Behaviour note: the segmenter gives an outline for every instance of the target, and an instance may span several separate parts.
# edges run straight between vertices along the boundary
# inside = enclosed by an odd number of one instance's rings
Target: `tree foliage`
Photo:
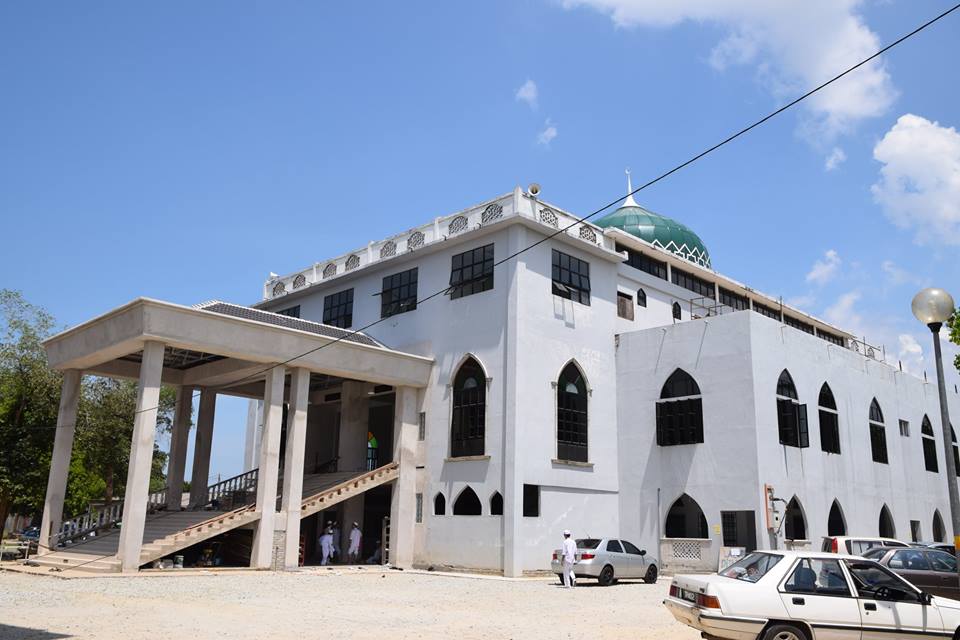
[[[960,345],[960,309],[957,309],[948,321],[946,326],[949,330],[949,337],[950,341],[957,345]],[[960,371],[960,355],[957,355],[954,360],[954,364],[958,371]]]

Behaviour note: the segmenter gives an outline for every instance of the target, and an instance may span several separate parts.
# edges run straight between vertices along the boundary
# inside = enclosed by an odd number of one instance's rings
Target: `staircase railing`
[[[251,470],[209,486],[205,504],[212,504],[218,507],[230,505],[248,504],[252,493],[255,498],[259,468],[255,468]]]
[[[91,534],[102,529],[109,528],[121,521],[123,512],[124,500],[120,499],[112,501],[108,504],[95,507],[91,506],[86,513],[80,515],[62,522],[59,531],[54,534],[53,546],[57,546],[88,537]],[[148,494],[147,507],[149,513],[166,507],[167,489]]]

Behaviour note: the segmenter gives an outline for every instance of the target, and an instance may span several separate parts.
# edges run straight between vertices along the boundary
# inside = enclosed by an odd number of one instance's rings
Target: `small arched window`
[[[821,388],[818,400],[818,409],[820,428],[821,449],[825,452],[839,454],[841,453],[839,434],[838,412],[836,403],[830,387],[825,382]]]
[[[668,512],[665,524],[665,538],[708,538],[709,534],[706,519],[698,503],[687,494],[683,494],[673,503]]]
[[[894,522],[889,508],[884,504],[881,509],[879,520],[878,530],[881,537],[892,538],[896,538]]]
[[[557,457],[561,460],[581,462],[588,462],[588,407],[587,388],[581,370],[571,361],[562,371],[557,382]]]
[[[675,320],[682,320],[682,313],[680,304],[678,302],[674,302],[672,306],[672,315]]]
[[[637,305],[643,307],[647,307],[647,296],[643,288],[637,290]]]
[[[960,478],[960,447],[958,447],[957,437],[951,423],[950,427],[952,439],[952,446],[955,470],[956,475]]]
[[[459,457],[481,455],[485,454],[485,404],[486,382],[483,370],[474,358],[468,358],[461,366],[455,377],[452,391],[453,401],[451,432],[451,457]]]
[[[934,541],[939,542],[944,542],[945,540],[946,534],[943,520],[939,510],[935,510],[933,517],[932,531],[933,533]]]
[[[434,515],[441,516],[445,515],[446,504],[444,496],[442,492],[438,492],[435,496],[434,501]]]
[[[453,505],[453,515],[472,516],[476,516],[481,515],[481,503],[478,497],[472,488],[467,485],[456,499]]]
[[[828,515],[827,534],[830,536],[841,536],[846,535],[846,525],[842,510],[837,500],[834,500]]]
[[[923,451],[925,469],[929,472],[939,473],[935,437],[933,428],[928,416],[924,415],[922,420],[921,429],[921,439]]]
[[[798,499],[794,496],[788,504],[786,509],[784,522],[785,536],[786,540],[806,540],[806,527],[805,516],[801,505]]]
[[[501,493],[497,491],[491,496],[490,501],[490,515],[503,515],[503,498]]]
[[[798,395],[793,381],[788,371],[784,368],[779,377],[776,389],[779,440],[782,445],[803,448],[809,447],[809,437],[806,405],[801,405],[798,401]]]
[[[678,368],[669,377],[662,388],[660,398],[656,404],[657,444],[661,446],[667,446],[704,443],[703,426],[703,413],[701,392],[695,380],[686,372]]]
[[[872,460],[877,463],[888,464],[888,458],[885,434],[884,418],[877,400],[874,398],[871,403],[869,411],[869,423],[871,442]]]

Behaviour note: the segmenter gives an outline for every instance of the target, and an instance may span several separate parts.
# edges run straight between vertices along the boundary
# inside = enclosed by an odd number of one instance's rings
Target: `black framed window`
[[[628,256],[626,264],[632,267],[650,274],[663,280],[667,280],[667,263],[651,257],[638,251],[631,249],[617,243],[616,248],[617,252],[626,252]]]
[[[656,404],[657,444],[661,446],[668,446],[704,443],[702,401],[700,389],[695,380],[686,372],[678,368],[668,378],[661,391],[660,398]]]
[[[643,307],[647,307],[647,296],[643,288],[637,290],[637,305]]]
[[[921,428],[921,437],[925,468],[927,472],[939,473],[935,437],[932,425],[928,417],[924,415]]]
[[[278,315],[282,315],[295,318],[300,318],[300,305],[296,305],[276,312]]]
[[[552,294],[589,306],[590,302],[590,276],[589,263],[554,249],[552,253]]]
[[[671,278],[673,283],[703,296],[711,298],[715,297],[714,283],[703,279],[691,273],[675,267],[671,268]]]
[[[761,315],[780,321],[781,319],[781,315],[780,310],[755,302],[753,304],[753,310]]]
[[[333,294],[324,297],[323,322],[325,324],[342,328],[350,328],[352,325],[352,314],[354,290],[353,288]]]
[[[783,322],[787,325],[811,335],[815,333],[813,325],[807,323],[787,315],[784,315]]]
[[[451,457],[485,455],[485,404],[486,382],[482,367],[472,358],[468,358],[461,366],[454,379],[453,392],[453,406],[451,430]]]
[[[452,256],[449,294],[451,299],[455,299],[490,290],[494,288],[494,245],[493,243],[461,253]]]
[[[539,517],[540,513],[540,485],[523,484],[523,503],[522,508],[524,517]]]
[[[557,456],[560,460],[588,462],[588,401],[586,384],[580,371],[575,364],[569,363],[560,374],[557,384]]]
[[[680,305],[678,302],[674,302],[672,306],[672,315],[673,319],[678,320],[682,320],[682,310]]]
[[[725,305],[735,310],[746,310],[750,308],[749,300],[747,297],[740,295],[722,287],[719,287],[719,295],[721,304]]]
[[[383,278],[381,297],[381,317],[384,318],[417,309],[417,296],[418,268],[415,268],[395,274]]]
[[[787,370],[783,370],[778,380],[776,392],[779,440],[782,445],[803,448],[809,447],[809,433],[807,419],[807,406],[799,403],[796,389],[791,376]]]
[[[950,426],[952,439],[952,444],[953,454],[955,465],[955,471],[957,476],[960,477],[960,447],[958,447],[957,439],[956,434],[953,428],[951,422]]]
[[[877,400],[874,398],[871,403],[869,414],[869,422],[872,458],[874,462],[888,464],[888,455],[885,436],[885,431],[883,415]]]
[[[825,452],[839,454],[841,453],[838,414],[835,399],[828,385],[824,383],[820,391],[818,402],[818,409],[820,428],[821,449]]]
[[[846,340],[842,337],[822,330],[818,328],[816,330],[816,335],[822,339],[842,347],[846,346]]]
[[[617,294],[617,309],[618,317],[629,320],[634,320],[634,312],[633,297],[629,294],[618,291]]]

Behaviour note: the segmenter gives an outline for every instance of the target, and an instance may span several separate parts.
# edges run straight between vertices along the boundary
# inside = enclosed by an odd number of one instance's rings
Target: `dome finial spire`
[[[625,172],[627,179],[627,195],[623,203],[622,207],[629,207],[627,206],[637,207],[639,206],[634,199],[632,194],[633,190],[632,186],[630,170],[628,167]]]

